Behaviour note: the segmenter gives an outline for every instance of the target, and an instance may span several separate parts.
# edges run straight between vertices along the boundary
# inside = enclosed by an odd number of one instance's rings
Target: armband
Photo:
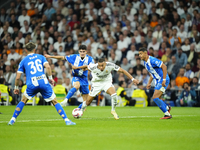
[[[167,79],[162,79],[165,80]]]
[[[133,81],[134,79],[135,78],[130,79]]]

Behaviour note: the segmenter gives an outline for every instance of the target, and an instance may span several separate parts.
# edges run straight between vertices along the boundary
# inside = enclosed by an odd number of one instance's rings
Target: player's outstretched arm
[[[88,69],[88,65],[81,66],[77,67],[73,65],[72,64],[72,69],[75,69],[73,70],[78,69],[82,69],[87,70]]]
[[[45,63],[44,66],[46,68],[46,72],[47,72],[50,84],[54,85],[54,81],[52,77],[51,67],[50,67],[49,63]]]
[[[130,79],[132,80],[135,85],[139,84],[139,81],[138,80],[133,78],[131,75],[132,74],[130,74],[125,70],[121,68],[117,71],[123,73],[124,74]]]
[[[15,81],[14,94],[19,94],[19,81],[22,73],[17,72],[17,73]]]
[[[65,60],[65,56],[52,56],[47,54],[43,55],[47,58],[53,58],[61,60]]]

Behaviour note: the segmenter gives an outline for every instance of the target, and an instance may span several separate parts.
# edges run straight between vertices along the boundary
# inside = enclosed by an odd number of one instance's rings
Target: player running
[[[23,72],[24,73],[26,74],[26,80],[27,88],[24,93],[21,102],[18,103],[14,112],[13,116],[9,122],[8,125],[13,125],[21,112],[24,106],[27,102],[29,100],[33,97],[39,92],[41,93],[46,102],[50,102],[53,104],[57,111],[60,115],[65,121],[66,125],[75,125],[75,123],[74,123],[68,119],[66,114],[61,105],[57,102],[56,97],[51,87],[50,83],[53,84],[54,80],[52,79],[52,75],[50,66],[45,57],[41,55],[37,54],[35,54],[35,49],[36,45],[32,42],[25,45],[25,51],[26,51],[28,55],[20,62],[16,77],[15,82],[14,94],[19,94],[19,89],[18,87],[20,78]],[[44,67],[45,67],[49,78],[49,82],[44,72]]]
[[[165,64],[163,64],[163,62],[158,59],[151,56],[148,56],[146,48],[141,48],[139,51],[139,56],[143,61],[144,59],[144,65],[147,70],[151,75],[147,85],[147,89],[149,89],[151,87],[151,83],[153,80],[154,78],[155,84],[155,91],[153,95],[153,99],[154,101],[157,105],[163,112],[165,114],[164,117],[163,117],[159,119],[171,119],[172,117],[170,114],[171,107],[167,106],[160,98],[165,91],[170,82],[170,79],[167,73],[167,68]]]
[[[69,99],[73,96],[75,92],[79,89],[82,94],[83,101],[85,101],[87,98],[89,91],[88,74],[88,70],[84,71],[81,69],[73,69],[72,71],[73,79],[72,77],[72,82],[73,88],[69,90],[69,91],[64,101],[61,102],[61,107],[66,106],[67,103]],[[87,49],[85,45],[80,45],[79,50],[79,54],[75,54],[67,56],[51,56],[46,54],[45,57],[48,58],[53,58],[61,60],[66,60],[73,65],[78,67],[79,66],[88,65],[92,63],[94,63],[94,61],[92,57],[87,55]]]
[[[111,71],[114,70],[123,73],[135,83],[133,84],[138,84],[139,82],[139,81],[135,79],[126,71],[118,66],[114,64],[109,62],[105,62],[105,60],[106,59],[103,58],[99,59],[97,64],[92,64],[79,67],[73,66],[71,67],[74,69],[86,69],[92,72],[92,86],[89,94],[86,101],[85,101],[80,105],[82,110],[83,111],[93,100],[98,93],[103,90],[110,95],[112,99],[111,102],[112,107],[111,112],[111,113],[117,121],[119,118],[116,112],[115,113],[115,108],[117,104],[117,95],[114,87],[112,83],[112,78]]]

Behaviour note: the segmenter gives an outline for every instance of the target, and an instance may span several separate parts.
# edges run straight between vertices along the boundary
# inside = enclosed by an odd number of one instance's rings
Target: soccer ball
[[[77,119],[78,119],[79,117],[80,119],[83,114],[82,110],[79,108],[75,108],[72,112],[73,117]]]

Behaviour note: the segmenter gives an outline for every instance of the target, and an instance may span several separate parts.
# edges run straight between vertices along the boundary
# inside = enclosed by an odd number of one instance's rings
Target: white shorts
[[[114,85],[110,82],[106,81],[108,82],[92,82],[91,90],[90,90],[89,94],[91,97],[95,97],[97,94],[103,90],[106,92],[107,92],[107,91],[110,87],[114,87]]]

